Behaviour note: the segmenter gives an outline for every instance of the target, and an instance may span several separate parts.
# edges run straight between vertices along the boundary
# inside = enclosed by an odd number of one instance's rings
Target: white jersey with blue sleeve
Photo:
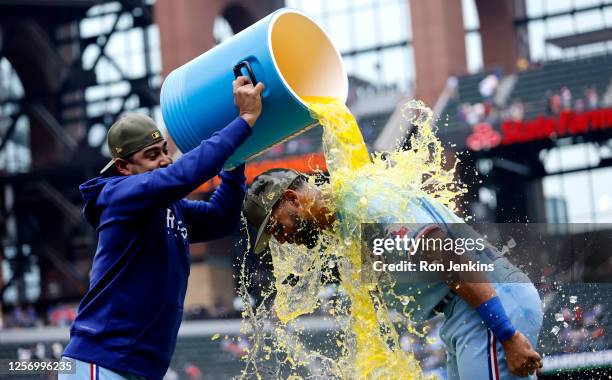
[[[359,232],[360,227],[359,223],[375,223],[393,226],[400,223],[412,226],[412,230],[402,231],[412,241],[418,240],[432,230],[446,223],[463,223],[462,219],[457,216],[448,208],[424,197],[417,197],[390,184],[386,184],[364,178],[359,178],[354,181],[350,190],[343,194],[336,210],[340,222],[339,226],[343,236],[356,236]],[[449,294],[450,290],[444,282],[425,283],[397,284],[395,288],[395,294],[409,296],[414,298],[414,302],[410,303],[408,309],[414,321],[425,321],[434,315],[434,308]],[[399,231],[386,231],[391,235]]]
[[[444,282],[401,284],[395,287],[395,294],[412,296],[415,300],[407,305],[413,321],[423,321],[433,316],[434,309],[442,303],[445,318],[440,335],[447,350],[447,376],[448,380],[479,379],[498,380],[502,379],[519,380],[509,370],[506,363],[504,350],[490,330],[486,328],[477,312],[459,297],[452,295],[449,302],[440,302],[449,299],[450,289]],[[359,223],[374,223],[412,227],[401,231],[388,231],[392,233],[400,233],[415,241],[435,228],[441,228],[452,237],[457,233],[470,236],[475,233],[465,222],[448,208],[426,197],[418,197],[405,191],[364,178],[355,180],[351,189],[339,197],[342,201],[338,203],[336,212],[340,222],[341,233],[345,236],[355,236],[359,231]],[[502,280],[522,273],[492,249],[486,249],[481,252],[473,252],[484,262],[501,261],[503,269],[492,278],[494,287],[513,325],[526,336],[535,348],[542,323],[542,309],[537,290],[530,282],[514,283]],[[461,224],[450,228],[452,223]],[[535,374],[528,377],[535,380]]]

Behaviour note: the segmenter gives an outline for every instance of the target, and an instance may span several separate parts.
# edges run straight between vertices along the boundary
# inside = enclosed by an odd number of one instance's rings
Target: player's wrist
[[[476,308],[476,310],[485,324],[492,332],[494,336],[502,342],[508,341],[516,334],[516,330],[506,313],[501,301],[497,295]]]
[[[241,113],[240,116],[251,128],[253,127],[258,117],[258,116],[255,115],[251,113],[243,112],[245,113]]]
[[[519,340],[518,333],[519,332],[515,330],[515,333],[508,339],[504,341],[501,341],[501,343],[504,348],[509,347],[515,345]]]

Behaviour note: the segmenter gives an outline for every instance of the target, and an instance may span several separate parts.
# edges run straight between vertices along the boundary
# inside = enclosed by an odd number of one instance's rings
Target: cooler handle
[[[235,78],[237,78],[242,75],[242,67],[246,67],[248,75],[250,78],[251,82],[254,86],[258,83],[253,72],[251,67],[248,61],[244,60],[237,64],[233,67],[233,71]]]

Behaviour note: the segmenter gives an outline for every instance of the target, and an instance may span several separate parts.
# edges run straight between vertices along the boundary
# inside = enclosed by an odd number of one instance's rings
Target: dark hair
[[[296,178],[288,187],[288,189],[295,190],[299,190],[303,188],[308,182],[309,178],[305,175],[302,174]],[[314,175],[314,185],[319,186],[326,183],[329,183],[329,177],[323,173],[317,172]]]
[[[122,175],[118,170],[115,165],[114,163],[110,168],[103,173],[102,172],[101,176],[106,177],[116,176],[120,176]],[[133,158],[135,153],[132,153],[127,156],[120,158],[130,163],[134,163]]]
[[[308,182],[308,178],[307,177],[303,175],[299,175],[299,176],[295,178],[287,188],[293,190],[299,190],[303,188]]]
[[[133,152],[126,156],[121,158],[123,159],[130,163],[134,163],[134,155],[138,152]]]
[[[300,175],[293,180],[287,188],[288,189],[292,190],[297,191],[301,190],[305,188],[308,182],[308,177],[304,176],[306,175]],[[279,201],[279,203],[280,203],[285,201],[285,197],[283,193]]]

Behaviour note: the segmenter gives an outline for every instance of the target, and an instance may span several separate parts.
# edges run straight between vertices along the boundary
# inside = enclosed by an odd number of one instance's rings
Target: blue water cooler
[[[294,9],[283,8],[274,12],[236,35],[171,72],[164,81],[161,91],[161,108],[164,121],[169,133],[180,150],[186,152],[198,146],[201,141],[224,127],[239,114],[233,100],[232,82],[237,74],[247,75],[257,81],[263,82],[266,87],[262,95],[262,112],[253,129],[253,133],[225,164],[225,168],[232,168],[255,157],[270,148],[305,131],[316,124],[302,98],[308,96],[331,96],[345,101],[348,93],[348,79],[339,53],[323,30],[309,17]]]

